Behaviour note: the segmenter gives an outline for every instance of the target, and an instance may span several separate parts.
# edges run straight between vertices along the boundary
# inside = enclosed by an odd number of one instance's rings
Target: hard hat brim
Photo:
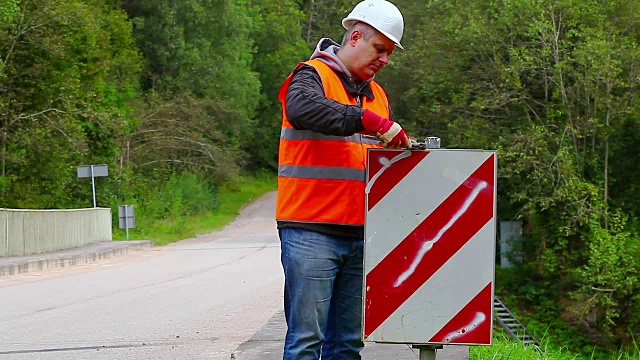
[[[403,50],[404,50],[404,48],[397,39],[397,38],[393,36],[385,31],[377,29],[373,24],[371,24],[365,20],[354,18],[346,17],[348,18],[343,19],[342,22],[343,27],[348,30],[353,24],[357,22],[361,22],[365,23],[369,25],[375,30],[379,32],[389,39],[394,42],[396,46]]]

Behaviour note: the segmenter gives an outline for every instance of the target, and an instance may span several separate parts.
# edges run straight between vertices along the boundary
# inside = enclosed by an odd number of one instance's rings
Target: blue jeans
[[[283,360],[318,360],[321,353],[323,360],[338,359],[342,360],[361,359],[359,354],[364,346],[361,338],[362,318],[363,241],[294,228],[279,229],[281,244],[281,259],[285,276],[284,304],[287,327]]]

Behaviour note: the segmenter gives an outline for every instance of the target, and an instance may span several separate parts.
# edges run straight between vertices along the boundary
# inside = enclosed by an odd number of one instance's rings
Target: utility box
[[[520,250],[522,246],[522,221],[500,221],[500,264],[502,268],[512,268],[514,265],[511,260],[521,261]]]
[[[364,266],[363,339],[368,342],[422,344],[490,345],[492,337],[496,224],[496,183],[497,153],[493,151],[470,150],[432,149],[415,151],[401,150],[373,149],[368,152],[366,199],[365,244]]]

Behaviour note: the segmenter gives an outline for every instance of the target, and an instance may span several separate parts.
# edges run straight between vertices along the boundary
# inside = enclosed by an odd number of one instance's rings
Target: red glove
[[[384,147],[389,148],[399,148],[403,147],[409,149],[411,148],[411,141],[405,131],[400,125],[390,120],[380,116],[369,110],[365,110],[362,119],[362,123],[366,131],[376,134],[382,142]]]

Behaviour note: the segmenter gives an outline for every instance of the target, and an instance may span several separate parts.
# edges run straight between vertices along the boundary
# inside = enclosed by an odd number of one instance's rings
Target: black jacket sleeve
[[[326,135],[349,136],[364,130],[362,123],[362,116],[364,111],[361,107],[354,105],[346,105],[325,97],[321,79],[314,67],[307,65],[302,65],[292,77],[287,93],[285,110],[288,118],[293,127],[299,130],[312,130]]]

